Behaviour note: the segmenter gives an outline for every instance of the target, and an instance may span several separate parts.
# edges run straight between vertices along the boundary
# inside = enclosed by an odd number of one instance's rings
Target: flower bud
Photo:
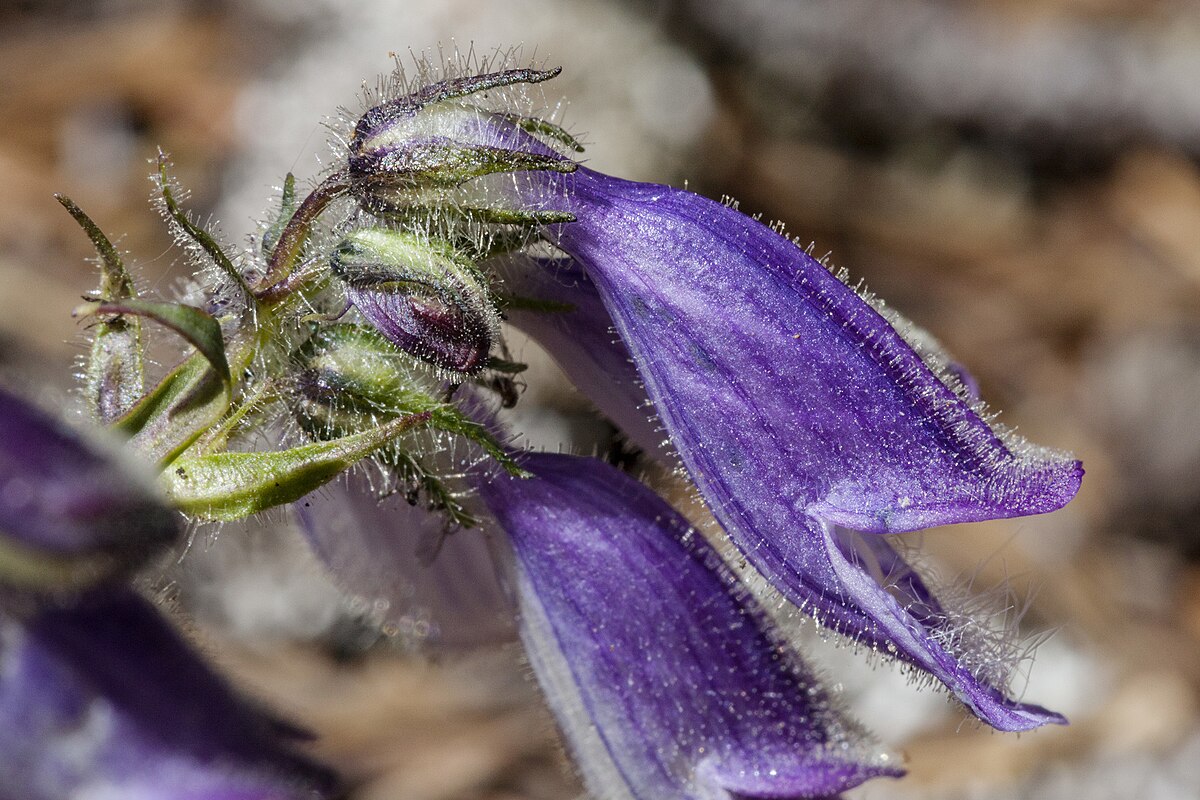
[[[482,91],[517,83],[535,83],[554,77],[559,71],[511,70],[492,74],[444,81],[414,94],[372,107],[358,120],[350,144],[348,170],[356,191],[369,206],[379,199],[393,204],[402,195],[424,189],[449,189],[486,174],[532,170],[573,171],[577,165],[522,131],[523,118],[492,112],[457,100]],[[554,125],[537,120],[537,129],[559,139],[567,135]]]
[[[498,316],[491,303],[487,289],[471,263],[447,243],[400,231],[384,229],[366,229],[354,232],[339,245],[331,259],[332,272],[347,284],[349,301],[389,341],[406,352],[434,366],[459,373],[475,373],[485,364],[498,328]]]
[[[522,474],[505,448],[469,408],[464,410],[438,396],[439,390],[431,379],[418,373],[401,353],[377,331],[365,326],[342,323],[326,327],[313,336],[295,356],[303,366],[298,376],[296,413],[298,420],[310,435],[324,439],[355,434],[406,416],[429,415],[427,427],[465,439],[513,474]]]
[[[426,382],[410,368],[403,355],[376,330],[365,326],[343,323],[323,328],[309,340],[297,355],[302,366],[297,382],[298,393],[297,414],[301,423],[311,434],[322,437],[347,435],[358,432],[366,427],[407,414],[429,411],[441,405]]]
[[[161,501],[149,475],[143,475],[114,448],[110,451],[102,442],[88,438],[7,392],[0,390],[0,586],[42,590],[77,588],[128,573],[175,539],[181,529],[175,512]]]

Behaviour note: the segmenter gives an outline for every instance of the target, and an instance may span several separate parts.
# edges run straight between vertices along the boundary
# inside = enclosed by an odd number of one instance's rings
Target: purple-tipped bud
[[[349,299],[362,315],[397,347],[434,366],[455,372],[475,373],[485,365],[499,324],[486,288],[472,265],[448,244],[401,231],[375,228],[356,231],[339,245],[330,261],[334,274],[346,283]]]
[[[481,91],[518,83],[538,82],[557,75],[559,71],[513,70],[493,74],[452,79],[423,88],[415,93],[371,108],[358,120],[351,140],[348,161],[349,174],[356,193],[370,205],[375,199],[391,203],[415,190],[452,188],[477,177],[496,173],[535,170],[572,171],[576,165],[545,148],[523,148],[525,137],[497,136],[490,112],[457,100]]]
[[[0,585],[29,589],[71,588],[126,574],[174,540],[180,532],[179,516],[162,501],[150,475],[125,460],[116,447],[107,447],[99,438],[87,437],[15,396],[0,389]]]

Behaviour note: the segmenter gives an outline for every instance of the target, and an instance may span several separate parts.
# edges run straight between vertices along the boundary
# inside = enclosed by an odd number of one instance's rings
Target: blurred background
[[[412,54],[520,48],[520,60],[564,66],[546,93],[560,120],[587,143],[588,164],[603,171],[738,198],[743,210],[781,221],[938,338],[979,379],[983,396],[1031,441],[1074,451],[1088,468],[1083,490],[1070,507],[1047,517],[929,531],[918,538],[932,568],[994,595],[1043,646],[1016,686],[1026,698],[1067,713],[1073,725],[1014,737],[984,731],[936,691],[916,689],[887,667],[866,668],[850,652],[813,640],[811,654],[862,720],[908,759],[909,779],[852,791],[852,798],[1196,798],[1200,786],[1200,6],[1163,0],[389,0],[288,2],[3,0],[0,17],[0,372],[65,395],[84,340],[68,312],[96,282],[88,242],[50,195],[67,192],[129,253],[146,289],[174,292],[186,266],[148,202],[148,160],[159,146],[170,153],[193,210],[238,244],[257,227],[288,170],[303,180],[319,174],[336,108],[360,109],[361,87]],[[432,657],[381,644],[368,618],[334,588],[285,523],[271,526],[200,532],[174,578],[174,594],[210,653],[248,690],[318,732],[314,750],[349,776],[355,800],[569,798],[580,792],[517,648]],[[604,449],[613,435],[535,348],[518,347],[533,366],[521,416],[537,446]]]

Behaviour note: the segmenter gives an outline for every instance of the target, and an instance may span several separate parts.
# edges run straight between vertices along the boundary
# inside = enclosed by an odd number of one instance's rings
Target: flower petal
[[[129,590],[92,591],[69,606],[44,608],[22,622],[0,615],[0,775],[5,776],[0,796],[34,800],[58,800],[64,797],[221,800],[316,800],[333,787],[332,775],[295,752],[289,742],[298,732],[245,705],[200,661],[148,603]]]
[[[1082,473],[1078,463],[1002,436],[934,374],[887,320],[840,280],[788,240],[733,209],[681,190],[614,179],[582,168],[572,176],[554,175],[553,181],[566,187],[580,221],[560,226],[556,243],[580,262],[595,283],[646,381],[646,387],[694,474],[730,483],[749,472],[755,480],[734,493],[748,503],[775,496],[779,505],[862,531],[897,532],[953,523],[1039,513],[1062,507],[1075,493]]]
[[[858,732],[844,720],[804,666],[772,633],[764,615],[709,545],[677,512],[639,483],[599,461],[560,455],[528,455],[522,465],[538,476],[528,480],[502,478],[481,486],[482,495],[512,542],[516,558],[523,634],[534,665],[596,796],[636,798],[828,797],[874,776],[902,774],[882,756],[868,757]]]
[[[648,400],[640,378],[627,349],[613,329],[611,320],[594,286],[581,269],[569,260],[550,261],[525,257],[512,257],[496,263],[508,292],[523,298],[568,305],[570,309],[548,311],[514,305],[505,311],[507,320],[543,346],[576,387],[593,402],[600,411],[629,436],[631,441],[650,455],[666,463],[676,463],[664,430]]]
[[[456,648],[510,641],[515,635],[512,607],[500,583],[487,538],[479,529],[466,529],[447,533],[445,516],[408,503],[399,495],[383,498],[370,489],[363,475],[355,472],[294,504],[303,532],[336,581],[348,594],[362,599],[385,626],[414,644]]]
[[[941,647],[864,572],[841,558],[828,533],[834,525],[878,533],[1051,511],[1065,504],[1077,491],[1083,471],[1077,461],[1038,449],[992,428],[967,401],[935,374],[886,318],[792,242],[728,207],[670,187],[626,182],[581,168],[570,176],[539,176],[541,196],[565,197],[579,221],[557,227],[556,244],[578,261],[595,283],[687,468],[718,520],[750,562],[793,602],[809,606],[845,634],[874,642],[884,630],[903,659],[929,669],[986,721],[1003,729],[1021,729],[1062,719],[1037,708],[979,698],[980,684],[941,656],[930,659]]]

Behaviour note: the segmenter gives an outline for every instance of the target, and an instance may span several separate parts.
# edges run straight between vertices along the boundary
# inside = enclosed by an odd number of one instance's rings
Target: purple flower
[[[569,212],[577,221],[545,227],[547,237],[579,264],[590,279],[628,352],[670,440],[713,513],[750,564],[784,595],[841,634],[930,672],[982,719],[1002,730],[1025,730],[1063,717],[1009,698],[1001,681],[955,646],[954,622],[888,543],[870,536],[949,524],[1047,512],[1065,505],[1078,490],[1083,468],[1069,457],[1035,448],[988,423],[981,408],[942,357],[901,334],[907,323],[866,300],[788,239],[727,206],[670,187],[629,182],[587,170],[562,168],[521,171],[465,190],[532,214]],[[367,114],[374,122],[366,142],[408,152],[480,148],[508,152],[513,162],[553,157],[553,149],[507,118],[464,105],[437,104],[445,92],[433,86],[417,100]],[[635,394],[612,349],[592,344],[590,358],[575,358],[575,377],[585,386],[611,381],[615,389],[596,395],[611,417],[624,423]],[[393,179],[385,159],[371,165],[372,179],[360,178],[367,201],[396,202],[396,188],[414,180],[410,158]],[[593,305],[583,299],[579,339],[591,342],[604,334]],[[539,334],[564,351],[562,328],[545,322]],[[438,124],[423,128],[418,121],[424,113]],[[471,79],[494,86],[501,75]],[[459,184],[486,173],[460,174]],[[890,563],[889,573],[871,568]]]
[[[928,670],[980,717],[999,729],[1020,730],[1063,719],[1037,706],[1017,703],[946,648],[951,622],[927,590],[897,591],[864,568],[879,558],[903,565],[887,542],[838,536],[837,527],[880,534],[1056,510],[1079,490],[1080,463],[1034,447],[990,426],[952,377],[940,377],[883,314],[785,237],[725,205],[665,186],[634,184],[581,169],[570,175],[545,175],[535,193],[560,199],[579,221],[558,226],[553,241],[578,261],[594,283],[686,468],[718,520],[751,564],[790,600],[842,634]]]
[[[382,498],[368,487],[363,474],[351,474],[292,505],[311,546],[344,592],[367,601],[383,626],[408,643],[450,649],[507,641],[515,637],[511,604],[503,591],[488,539],[478,528],[448,532],[445,517],[405,501],[401,493]]]
[[[630,183],[581,168],[571,175],[543,174],[536,192],[559,200],[579,221],[556,227],[553,241],[582,265],[598,291],[685,466],[719,521],[749,562],[790,599],[844,635],[897,656],[932,673],[984,720],[1003,730],[1020,730],[1063,719],[1043,709],[1015,702],[965,668],[942,644],[938,607],[888,590],[863,567],[868,550],[894,554],[883,542],[847,546],[835,527],[880,534],[947,524],[1046,512],[1063,506],[1078,490],[1082,472],[1079,462],[1029,445],[990,426],[950,378],[939,377],[884,315],[790,241],[727,206],[666,186]]]
[[[126,800],[319,800],[332,788],[331,775],[293,750],[298,732],[246,705],[200,661],[147,602],[126,589],[106,588],[88,593],[69,605],[45,607],[19,620],[0,613],[0,797],[4,800],[60,800],[67,797],[110,798]]]
[[[883,756],[869,756],[860,733],[845,721],[805,667],[772,632],[764,615],[708,543],[670,506],[636,481],[595,460],[558,455],[528,455],[521,463],[537,477],[527,480],[504,478],[482,485],[481,494],[510,539],[515,554],[522,634],[535,670],[568,737],[591,790],[597,797],[664,798],[800,798],[832,796],[871,777],[903,774]]]
[[[181,530],[179,515],[164,504],[150,474],[101,438],[85,435],[0,388],[0,586],[48,589],[75,587],[127,574],[175,540]]]

